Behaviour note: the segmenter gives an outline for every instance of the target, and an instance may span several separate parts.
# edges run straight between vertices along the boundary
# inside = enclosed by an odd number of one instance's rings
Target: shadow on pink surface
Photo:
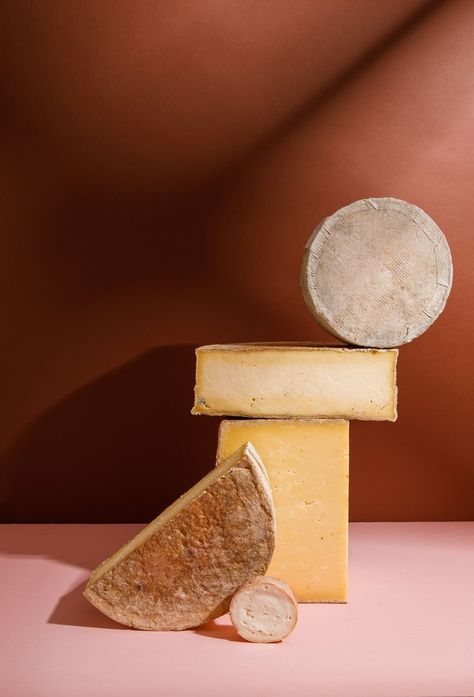
[[[103,534],[90,534],[90,530],[96,530],[95,526],[85,524],[67,525],[25,525],[0,526],[0,557],[14,557],[27,561],[35,558],[55,561],[72,568],[67,570],[68,575],[72,570],[74,578],[65,592],[60,596],[46,620],[48,624],[115,630],[123,630],[128,628],[107,617],[94,607],[82,595],[91,570],[137,533],[143,524],[116,524],[98,527]],[[226,618],[228,623],[222,624],[212,621],[193,631],[202,636],[230,641],[243,641]]]
[[[57,576],[57,592],[48,598],[49,606],[40,621],[55,625],[122,631],[126,628],[103,615],[84,598],[82,593],[91,570],[139,531],[141,524],[120,524],[93,526],[85,524],[67,525],[25,525],[0,525],[0,558],[15,560],[21,565],[33,559],[51,561],[51,568],[46,570],[43,582],[35,580],[35,584],[50,585],[50,581]],[[367,587],[367,577],[384,573],[380,561],[388,556],[395,559],[403,559],[403,564],[409,569],[414,560],[435,560],[440,568],[446,567],[454,554],[462,554],[466,548],[472,547],[472,527],[468,524],[440,524],[428,523],[386,524],[357,524],[357,537],[351,540],[351,568],[353,593],[357,594],[357,577],[363,578],[362,587]],[[217,622],[212,621],[194,630],[195,634],[208,638],[234,642],[242,641],[226,618]],[[396,535],[389,533],[395,525]],[[456,526],[456,536],[452,531],[452,525]],[[414,585],[420,581],[415,578]]]
[[[124,630],[126,627],[115,622],[111,619],[101,613],[87,601],[85,597],[82,595],[87,579],[68,593],[60,598],[57,604],[48,619],[49,624],[119,630]]]
[[[57,561],[68,566],[77,568],[79,573],[73,582],[73,587],[60,597],[47,620],[51,624],[108,629],[125,629],[121,625],[108,618],[91,605],[82,594],[91,570],[134,535],[142,526],[141,524],[109,525],[103,535],[93,535],[87,534],[91,527],[83,524],[73,525],[25,525],[1,526],[0,531],[0,556],[13,556],[27,560],[35,557]]]
[[[234,642],[246,643],[244,639],[240,637],[235,629],[229,619],[227,624],[220,624],[213,620],[193,630],[195,633],[201,636],[217,639],[221,639]]]
[[[131,629],[114,621],[101,613],[84,598],[83,593],[87,578],[68,593],[62,596],[48,619],[48,624],[84,627],[103,629],[122,630]],[[201,636],[215,639],[219,639],[234,642],[245,642],[238,634],[230,622],[223,624],[218,623],[213,620],[197,628],[189,630]]]

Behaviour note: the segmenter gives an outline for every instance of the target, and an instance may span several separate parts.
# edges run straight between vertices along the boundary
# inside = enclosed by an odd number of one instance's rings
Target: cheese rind
[[[240,445],[229,457],[93,572],[84,593],[88,600],[105,614],[120,623],[140,629],[155,630],[178,630],[196,626],[227,612],[234,591],[255,574],[264,574],[273,554],[275,535],[275,522],[271,491],[263,465],[253,447],[246,443]]]
[[[305,417],[395,421],[397,417],[396,369],[398,350],[364,349],[341,347],[324,347],[308,344],[269,344],[204,345],[196,350],[196,371],[195,402],[191,413],[196,414],[275,418]]]
[[[253,443],[264,461],[269,478],[275,507],[277,533],[275,550],[267,574],[281,579],[292,587],[300,602],[345,602],[347,598],[348,502],[349,424],[346,420],[285,419],[271,420],[225,420],[220,423],[218,446],[218,461],[225,459],[230,452],[247,440]]]
[[[315,318],[324,329],[341,340],[361,346],[384,347],[399,346],[413,340],[429,328],[443,310],[451,289],[453,273],[451,256],[447,240],[435,222],[421,208],[402,200],[391,198],[370,198],[353,202],[323,220],[313,233],[306,246],[301,273],[301,282],[304,299]]]
[[[249,581],[236,592],[232,599],[229,612],[232,623],[239,635],[248,641],[258,643],[280,642],[289,635],[295,627],[297,622],[297,601],[291,588],[279,579],[266,576],[260,576]]]

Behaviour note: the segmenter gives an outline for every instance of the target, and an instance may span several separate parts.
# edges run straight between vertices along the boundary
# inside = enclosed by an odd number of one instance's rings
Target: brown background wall
[[[474,3],[464,0],[432,3],[415,0],[297,0],[250,0],[66,2],[8,0],[2,4],[0,82],[3,98],[0,127],[1,164],[0,293],[1,346],[0,485],[2,521],[142,521],[150,518],[213,464],[218,419],[191,417],[194,362],[193,347],[202,343],[255,340],[325,340],[302,302],[297,278],[304,244],[318,220],[348,202],[365,196],[399,196],[423,207],[444,229],[454,254],[455,282],[445,313],[429,332],[400,351],[400,418],[395,424],[353,423],[351,434],[351,515],[354,520],[463,519],[474,518],[474,468],[470,441],[474,288],[472,235],[474,163]]]

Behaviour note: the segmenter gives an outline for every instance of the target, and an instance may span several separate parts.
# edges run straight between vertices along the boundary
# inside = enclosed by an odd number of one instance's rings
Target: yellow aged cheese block
[[[346,420],[282,419],[276,420],[224,420],[219,427],[218,462],[223,460],[238,447],[247,441],[252,442],[264,461],[272,490],[276,516],[276,547],[267,574],[281,579],[292,587],[299,601],[310,602],[345,602],[347,577],[349,424]]]
[[[194,414],[223,415],[253,417],[307,417],[394,421],[397,417],[396,367],[398,350],[369,349],[338,347],[325,347],[309,344],[236,344],[226,345],[202,346],[195,351],[197,356]]]

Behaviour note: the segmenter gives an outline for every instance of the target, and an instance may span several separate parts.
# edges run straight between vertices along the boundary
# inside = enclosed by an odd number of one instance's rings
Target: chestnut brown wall
[[[431,3],[418,0],[301,0],[103,1],[8,0],[2,4],[0,28],[0,90],[3,95],[0,119],[0,285],[1,354],[0,475],[1,521],[143,521],[149,519],[213,465],[218,419],[191,417],[194,363],[193,347],[202,343],[255,340],[325,340],[301,299],[298,278],[303,246],[318,220],[348,202],[365,196],[396,196],[422,206],[444,229],[453,253],[456,280],[445,313],[426,335],[400,350],[399,419],[395,424],[353,423],[351,433],[351,518],[357,520],[473,519],[474,464],[470,445],[474,290],[472,228],[474,217],[474,3],[464,0]]]

